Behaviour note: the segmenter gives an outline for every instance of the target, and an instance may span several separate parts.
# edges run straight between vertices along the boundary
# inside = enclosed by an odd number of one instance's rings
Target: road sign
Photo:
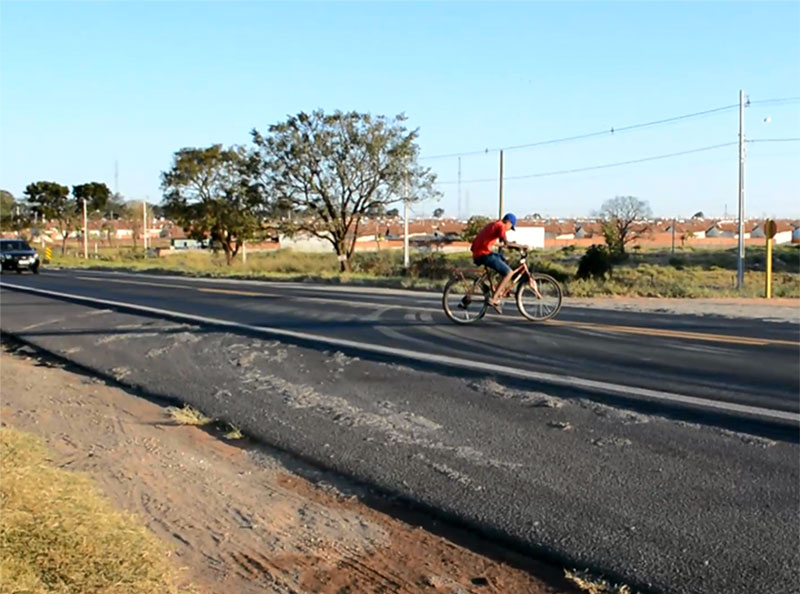
[[[767,220],[764,224],[764,234],[767,239],[773,239],[777,232],[777,226],[774,220]]]

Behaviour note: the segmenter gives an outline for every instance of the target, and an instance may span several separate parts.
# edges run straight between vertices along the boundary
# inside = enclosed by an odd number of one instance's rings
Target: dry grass
[[[210,277],[231,277],[295,280],[431,289],[440,289],[455,267],[473,267],[469,253],[443,254],[412,253],[410,270],[404,271],[401,251],[359,252],[354,255],[350,273],[340,275],[335,255],[326,253],[306,253],[284,250],[249,254],[246,265],[239,258],[229,267],[222,255],[206,251],[186,251],[166,257],[145,259],[141,251],[106,249],[90,261],[55,254],[53,264],[71,267],[111,268]],[[671,297],[763,297],[765,281],[765,254],[763,248],[748,246],[744,291],[735,290],[736,252],[730,249],[677,249],[675,255],[664,249],[634,250],[625,262],[616,266],[610,278],[599,280],[577,280],[575,275],[583,249],[538,250],[529,262],[535,270],[551,274],[564,285],[566,295],[578,297],[610,296]],[[800,297],[800,248],[782,245],[775,248],[774,256],[773,293],[775,297]]]
[[[97,494],[88,479],[82,475],[57,468],[48,462],[48,452],[37,438],[10,428],[0,428],[0,507],[0,592],[38,594],[165,594],[182,592],[175,585],[175,573],[168,560],[168,554],[161,543],[129,514],[115,510],[111,504]]]
[[[223,438],[230,440],[236,440],[241,439],[244,437],[239,428],[234,425],[229,425],[228,431],[224,434]]]
[[[213,419],[208,417],[200,411],[188,405],[184,405],[182,408],[170,407],[167,410],[171,418],[178,424],[184,425],[201,426],[207,425],[212,423]]]
[[[565,570],[565,575],[566,579],[574,584],[580,589],[588,594],[636,594],[626,585],[612,584],[605,580],[592,575],[587,572],[577,570],[573,571]]]

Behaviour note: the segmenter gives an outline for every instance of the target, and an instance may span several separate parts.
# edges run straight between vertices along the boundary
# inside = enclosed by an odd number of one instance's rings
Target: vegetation
[[[384,212],[387,206],[402,199],[405,193],[412,202],[436,196],[437,192],[433,187],[435,176],[430,169],[417,164],[419,148],[416,142],[418,130],[408,131],[403,124],[406,118],[401,115],[392,119],[363,113],[335,111],[331,115],[320,110],[307,114],[303,112],[271,127],[266,136],[253,129],[252,136],[256,148],[253,161],[259,173],[260,185],[275,215],[282,215],[278,220],[279,229],[286,234],[305,233],[331,242],[342,272],[349,271],[362,218],[372,213]]]
[[[79,474],[60,469],[50,462],[48,452],[38,439],[9,427],[0,428],[0,502],[2,509],[0,515],[0,593],[57,594],[79,592],[86,594],[150,594],[177,593],[174,569],[169,565],[167,552],[159,541],[128,514],[119,512],[98,495],[87,478]]]
[[[591,278],[599,280],[604,279],[612,273],[614,260],[608,246],[591,245],[587,250],[585,254],[581,257],[576,275],[577,279],[587,279]]]
[[[632,196],[618,196],[604,202],[599,213],[604,222],[602,228],[606,243],[611,254],[617,256],[624,256],[626,245],[647,232],[647,228],[642,226],[636,227],[636,223],[652,216],[651,208],[647,202]]]
[[[27,206],[24,202],[17,201],[11,193],[5,190],[0,190],[0,230],[11,230],[19,233],[29,226],[29,214]]]
[[[164,204],[167,215],[181,225],[190,237],[196,239],[209,238],[222,246],[228,265],[232,262],[244,241],[254,237],[261,227],[264,205],[263,194],[253,185],[250,164],[242,148],[223,149],[221,145],[215,145],[204,149],[186,148],[175,153],[173,164],[169,171],[162,173],[162,188],[164,192]]]
[[[472,242],[480,231],[489,223],[493,221],[489,217],[481,216],[473,216],[468,221],[462,233],[462,240]]]
[[[233,276],[237,277],[370,284],[383,286],[440,289],[455,267],[474,268],[469,252],[446,254],[434,252],[413,252],[409,269],[404,269],[401,250],[357,252],[353,255],[350,271],[341,274],[335,253],[306,253],[282,250],[248,254],[247,264],[238,259],[228,266],[223,255],[206,250],[179,252],[167,257],[145,259],[142,252],[128,249],[103,249],[96,259],[56,258],[54,263],[73,267],[99,267],[203,276]],[[536,270],[550,274],[562,283],[568,296],[722,297],[763,297],[765,281],[765,249],[748,246],[744,291],[736,291],[736,250],[679,248],[674,255],[668,250],[643,250],[614,265],[613,269],[601,275],[578,276],[582,254],[569,246],[561,249],[535,252],[529,256],[529,263]],[[773,257],[773,296],[800,298],[800,247],[795,245],[775,246]]]

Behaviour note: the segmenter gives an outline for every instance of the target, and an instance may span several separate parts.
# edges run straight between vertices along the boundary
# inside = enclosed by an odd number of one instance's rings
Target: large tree
[[[175,153],[171,170],[162,173],[163,206],[165,213],[181,225],[190,237],[197,239],[210,239],[221,244],[229,265],[244,241],[254,236],[260,228],[263,206],[263,193],[250,183],[252,178],[249,168],[253,162],[241,148],[224,149],[220,144],[205,148],[185,148]]]
[[[647,202],[632,196],[618,196],[603,202],[599,215],[603,222],[603,233],[610,252],[616,256],[623,256],[625,252],[625,246],[648,231],[647,225],[642,223],[652,216],[651,208]]]
[[[410,202],[438,195],[434,188],[435,174],[417,163],[419,148],[417,144],[418,131],[405,129],[403,115],[390,118],[362,113],[337,111],[331,114],[318,110],[308,114],[302,112],[270,127],[266,136],[253,129],[252,135],[256,148],[254,163],[259,173],[262,186],[275,210],[289,210],[291,217],[282,217],[279,226],[284,233],[306,233],[330,242],[340,261],[341,271],[348,271],[362,219],[370,214],[383,211],[387,205],[402,200],[406,186]]]
[[[70,198],[69,188],[54,182],[40,181],[28,185],[24,192],[32,211],[47,219],[56,223],[58,230],[62,237],[62,246],[61,251],[63,256],[66,250],[66,243],[69,233],[74,227],[80,216],[76,201]]]

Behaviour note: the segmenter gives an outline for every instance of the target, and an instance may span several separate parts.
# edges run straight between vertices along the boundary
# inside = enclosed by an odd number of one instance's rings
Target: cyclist
[[[488,224],[477,234],[471,246],[474,263],[481,266],[485,266],[498,272],[502,279],[489,303],[498,313],[502,313],[502,306],[499,300],[511,280],[513,271],[505,259],[500,253],[492,251],[492,247],[496,241],[509,248],[522,250],[526,247],[519,244],[508,242],[506,235],[507,230],[515,230],[517,220],[515,214],[507,213],[503,218]]]

